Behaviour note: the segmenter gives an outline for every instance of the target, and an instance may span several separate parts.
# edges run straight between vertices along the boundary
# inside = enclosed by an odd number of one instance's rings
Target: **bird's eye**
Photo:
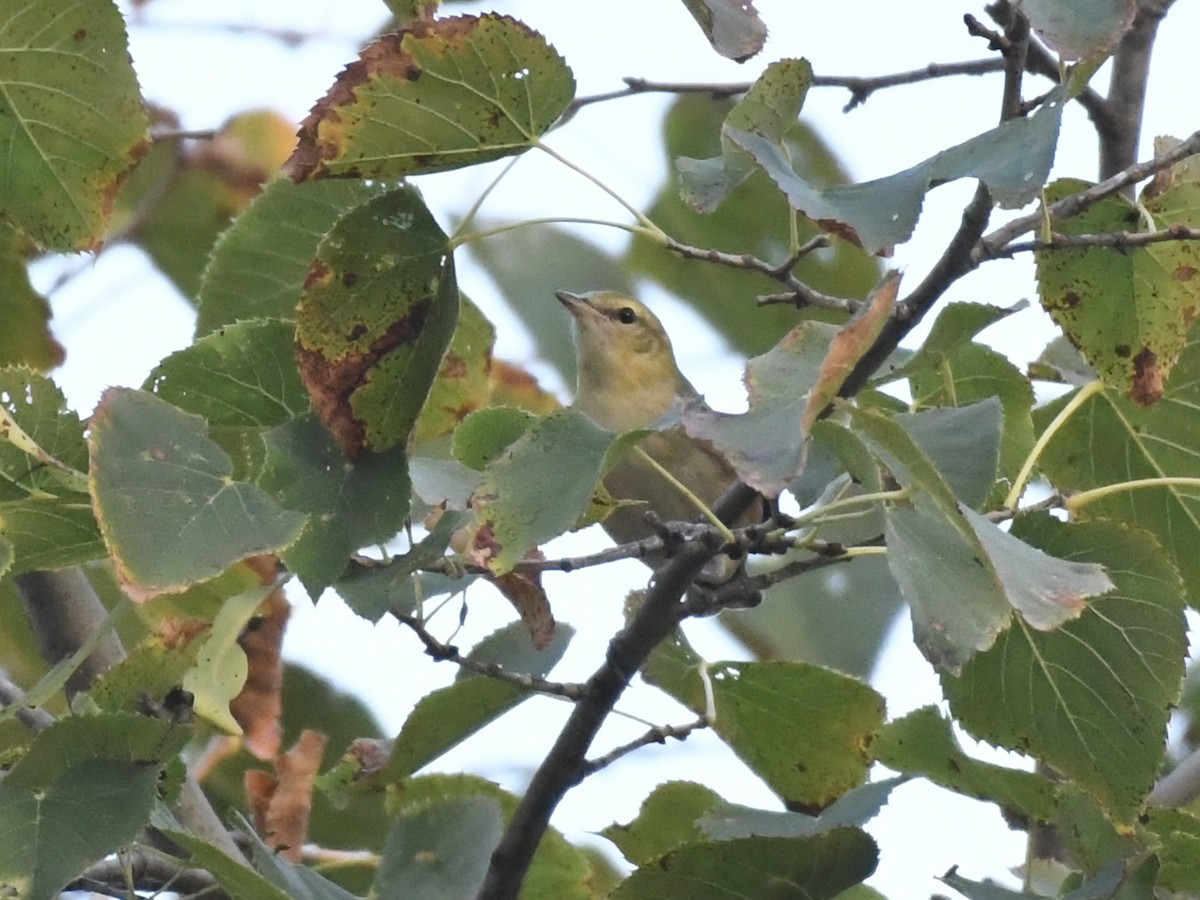
[[[636,321],[637,317],[636,312],[630,307],[622,307],[618,312],[618,320],[624,324],[631,324]]]

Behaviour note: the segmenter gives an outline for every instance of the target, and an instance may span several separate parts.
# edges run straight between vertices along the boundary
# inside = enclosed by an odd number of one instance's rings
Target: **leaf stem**
[[[480,194],[473,203],[455,230],[455,234],[452,238],[452,246],[458,246],[454,242],[463,230],[471,226],[482,205],[503,179],[507,176],[522,157],[517,155],[510,160]]]
[[[510,223],[465,234],[457,234],[450,239],[449,245],[452,250],[464,244],[527,227],[551,224],[579,224],[596,225],[614,228],[636,234],[646,232],[643,228],[609,220],[581,217],[539,217]]]
[[[1200,478],[1180,476],[1164,476],[1132,480],[1107,485],[1073,494],[1064,498],[1064,507],[1071,512],[1076,512],[1086,506],[1113,494],[1146,488],[1163,487],[1191,487],[1200,489]]]
[[[908,499],[912,494],[912,487],[907,487],[896,490],[882,491],[839,498],[817,507],[806,513],[802,513],[791,521],[794,527],[823,522],[831,511],[878,502],[900,502]]]
[[[632,449],[661,476],[671,484],[698,510],[703,514],[705,518],[718,532],[727,544],[736,543],[736,538],[732,531],[720,519],[706,503],[640,447],[636,446]]]
[[[1083,386],[1075,396],[1071,399],[1050,424],[1036,442],[1015,479],[1012,487],[1004,502],[1006,508],[1015,511],[1028,481],[1039,458],[1053,437],[1091,396],[1104,390],[1104,384],[1099,381],[1093,381]]]
[[[610,197],[635,218],[643,230],[660,241],[666,239],[666,234],[652,221],[643,213],[623,198],[614,190],[591,173],[574,163],[552,148],[539,140],[535,140],[533,146],[543,151],[558,162],[580,175]]]

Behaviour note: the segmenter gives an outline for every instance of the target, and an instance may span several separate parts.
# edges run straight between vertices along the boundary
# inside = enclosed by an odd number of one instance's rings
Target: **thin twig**
[[[667,235],[663,243],[666,248],[686,258],[704,261],[731,268],[757,272],[779,281],[787,287],[793,298],[799,305],[840,311],[852,315],[861,305],[860,301],[825,294],[808,286],[792,275],[791,270],[796,263],[790,260],[782,264],[773,264],[750,254],[732,254],[708,248],[699,248],[685,244]]]
[[[874,76],[813,75],[811,87],[826,88],[844,88],[852,94],[842,111],[848,112],[861,105],[875,92],[894,87],[915,84],[940,78],[964,75],[976,76],[999,71],[1003,64],[993,59],[976,60],[945,63],[930,63],[922,68]],[[751,86],[751,82],[719,83],[693,83],[663,82],[637,77],[625,77],[626,88],[578,98],[570,106],[564,118],[569,118],[585,106],[648,93],[691,94],[704,94],[716,99],[725,99],[746,93]]]
[[[1026,215],[1018,217],[980,238],[970,255],[970,264],[973,269],[983,261],[1003,255],[1007,245],[1018,237],[1039,227],[1046,217],[1053,223],[1076,215],[1102,199],[1119,193],[1127,186],[1135,184],[1187,157],[1200,153],[1200,131],[1196,131],[1184,140],[1150,159],[1130,166],[1093,186]]]
[[[508,671],[495,663],[484,663],[462,655],[455,646],[441,642],[426,629],[421,622],[411,616],[393,611],[394,618],[414,632],[425,647],[426,653],[435,660],[452,662],[464,669],[507,683],[527,691],[562,697],[574,701],[581,699],[585,694],[586,687],[582,684],[553,682],[533,675]]]
[[[608,766],[629,754],[651,744],[664,744],[669,737],[682,742],[694,732],[708,727],[709,723],[703,716],[692,722],[681,726],[664,725],[652,727],[639,737],[625,744],[621,745],[598,757],[586,762],[583,768],[583,777],[587,777]]]
[[[1200,240],[1200,228],[1190,228],[1177,224],[1152,232],[1110,232],[1076,235],[1053,234],[1050,239],[1036,239],[1008,244],[998,256],[1010,257],[1020,252],[1103,247],[1125,250],[1163,242]]]

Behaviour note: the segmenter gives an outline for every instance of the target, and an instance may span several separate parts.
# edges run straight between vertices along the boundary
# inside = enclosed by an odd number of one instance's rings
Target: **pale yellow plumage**
[[[678,367],[668,335],[657,317],[640,302],[617,292],[602,291],[576,295],[560,291],[557,296],[575,319],[578,379],[574,406],[602,427],[617,433],[655,425],[681,401],[700,396]],[[651,534],[644,515],[647,508],[653,509],[663,521],[685,521],[698,519],[698,511],[685,495],[636,454],[627,454],[604,480],[605,487],[616,499],[645,501],[646,505],[617,509],[602,525],[619,544],[640,539]],[[735,480],[735,472],[719,455],[692,440],[678,427],[648,435],[639,446],[710,507]]]

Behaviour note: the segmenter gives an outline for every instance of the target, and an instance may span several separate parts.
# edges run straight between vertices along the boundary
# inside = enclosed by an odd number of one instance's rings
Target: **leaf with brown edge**
[[[309,817],[312,805],[313,781],[319,768],[326,741],[325,734],[305,729],[293,747],[275,761],[275,776],[263,770],[249,770],[245,776],[245,786],[256,831],[272,849],[288,861],[299,862],[307,834]]]
[[[814,423],[828,405],[836,396],[856,365],[872,347],[892,313],[898,292],[901,274],[894,270],[887,273],[868,299],[868,305],[835,335],[821,364],[817,380],[809,390],[808,400],[801,426],[802,437],[807,438]]]
[[[493,14],[413,21],[405,30],[377,38],[347,67],[301,125],[297,147],[284,170],[295,181],[334,176],[386,178],[453,169],[518,154],[534,145],[566,109],[574,95],[574,77],[564,61],[539,33],[513,18]]]
[[[459,299],[447,239],[414,188],[405,186],[378,197],[348,212],[322,240],[311,266],[296,312],[297,364],[315,412],[349,458],[356,458],[366,451],[381,452],[406,442],[430,391],[458,319]]]

